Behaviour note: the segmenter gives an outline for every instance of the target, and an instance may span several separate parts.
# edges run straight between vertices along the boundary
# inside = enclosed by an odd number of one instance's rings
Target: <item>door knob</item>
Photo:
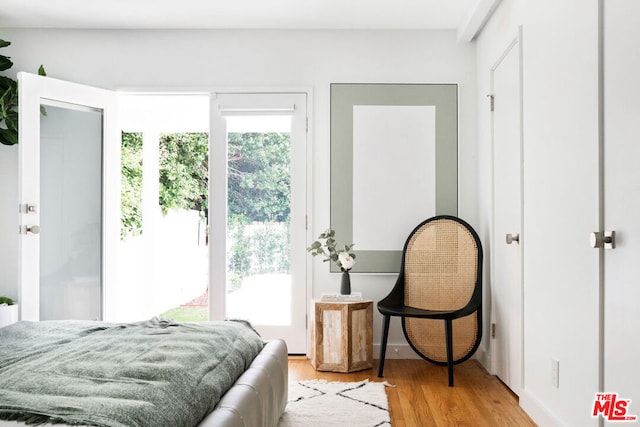
[[[615,248],[615,231],[600,231],[596,232],[592,232],[590,235],[590,243],[591,247],[596,248],[600,248],[611,249]]]
[[[25,228],[25,234],[30,234],[28,233],[35,234],[39,234],[40,230],[40,226],[36,225],[27,225]]]
[[[506,243],[510,245],[511,244],[514,242],[518,243],[519,245],[519,234],[517,233],[514,235],[510,234],[506,234]]]

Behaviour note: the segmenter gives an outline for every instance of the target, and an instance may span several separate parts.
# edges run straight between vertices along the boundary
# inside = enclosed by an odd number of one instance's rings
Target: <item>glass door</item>
[[[247,319],[266,338],[282,338],[286,340],[290,353],[306,353],[306,273],[305,231],[306,195],[306,94],[219,94],[214,101],[212,156],[212,208],[213,216],[211,241],[212,249],[213,282],[210,287],[217,289],[212,303],[213,313],[212,318]]]
[[[43,113],[40,118],[40,280],[40,320],[77,319],[102,319],[101,296],[102,289],[101,258],[102,238],[101,234],[102,188],[101,166],[102,154],[102,111],[68,104],[43,101]]]
[[[20,116],[19,176],[20,220],[20,300],[21,320],[56,320],[60,319],[109,320],[114,290],[107,285],[115,270],[112,251],[117,243],[119,213],[118,180],[119,161],[115,115],[116,98],[113,92],[19,72]]]

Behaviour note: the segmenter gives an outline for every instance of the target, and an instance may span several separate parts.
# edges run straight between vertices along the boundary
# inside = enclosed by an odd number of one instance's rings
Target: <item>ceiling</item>
[[[458,29],[467,24],[473,13],[484,0],[179,0],[55,0],[0,0],[0,28],[55,28],[78,29]]]

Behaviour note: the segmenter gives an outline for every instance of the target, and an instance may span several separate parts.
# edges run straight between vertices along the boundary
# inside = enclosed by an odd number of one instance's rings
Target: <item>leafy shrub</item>
[[[143,184],[142,179],[143,172],[142,153],[142,133],[128,133],[122,132],[122,138],[121,155],[122,163],[121,167],[122,171],[121,194],[121,240],[123,240],[128,236],[134,236],[142,234],[142,188]]]
[[[234,221],[229,223],[229,241],[228,250],[230,290],[234,290],[239,288],[244,278],[260,274],[290,274],[290,247],[289,224],[285,222],[258,222]]]

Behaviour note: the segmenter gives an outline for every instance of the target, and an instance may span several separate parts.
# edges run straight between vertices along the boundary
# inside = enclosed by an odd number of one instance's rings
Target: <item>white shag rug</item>
[[[391,426],[385,387],[389,385],[384,382],[371,382],[367,380],[359,382],[328,382],[323,380],[289,381],[288,402],[285,412],[281,418],[278,427],[368,427]]]

